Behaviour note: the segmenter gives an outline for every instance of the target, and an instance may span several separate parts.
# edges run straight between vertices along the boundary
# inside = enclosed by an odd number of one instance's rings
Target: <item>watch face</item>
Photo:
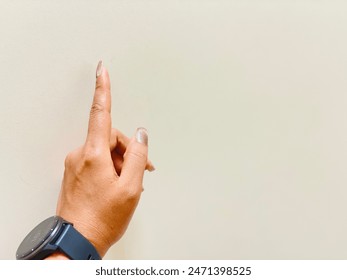
[[[50,241],[51,237],[53,237],[59,224],[60,219],[58,217],[54,216],[45,220],[35,227],[24,239],[17,250],[16,255],[17,259],[24,259],[29,255],[42,246],[46,244]]]

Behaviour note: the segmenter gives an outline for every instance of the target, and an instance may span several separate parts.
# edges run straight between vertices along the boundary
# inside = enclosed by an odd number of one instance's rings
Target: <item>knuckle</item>
[[[124,202],[131,203],[136,203],[139,199],[141,195],[142,191],[142,189],[138,188],[134,188],[134,186],[127,185],[123,188],[124,190],[122,194],[122,198],[126,201]]]
[[[129,202],[135,202],[139,200],[141,194],[142,193],[136,190],[128,190],[127,193],[126,200]]]
[[[83,152],[82,159],[83,163],[87,166],[91,165],[96,162],[98,162],[101,157],[101,152],[97,149],[86,148]]]
[[[127,156],[131,157],[139,161],[143,162],[147,162],[147,154],[144,153],[140,151],[136,150],[132,151],[127,152]]]
[[[65,157],[65,159],[64,164],[65,168],[70,168],[73,164],[72,165],[73,157],[73,156],[71,152]]]
[[[75,167],[78,162],[80,159],[81,150],[83,149],[83,146],[69,152],[66,156],[65,159],[64,164],[66,168],[71,168]]]
[[[90,112],[90,115],[93,116],[99,114],[103,112],[105,112],[105,107],[101,104],[97,102],[94,102],[92,105]]]

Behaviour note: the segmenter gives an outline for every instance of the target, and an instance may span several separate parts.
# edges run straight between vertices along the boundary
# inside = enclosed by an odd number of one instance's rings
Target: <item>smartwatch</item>
[[[101,260],[100,256],[92,244],[80,233],[73,227],[73,224],[66,221],[62,218],[58,216],[52,216],[43,221],[34,228],[24,239],[19,246],[16,253],[16,260],[41,260],[56,252],[62,252],[68,257],[73,260]]]

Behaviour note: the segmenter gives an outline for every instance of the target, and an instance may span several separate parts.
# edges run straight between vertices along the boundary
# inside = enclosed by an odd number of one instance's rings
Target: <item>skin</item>
[[[134,138],[129,138],[111,126],[111,100],[110,79],[107,69],[101,66],[97,77],[94,97],[90,112],[88,131],[84,145],[69,153],[65,160],[65,168],[60,195],[58,200],[56,214],[71,222],[78,231],[92,243],[102,258],[111,246],[120,239],[126,230],[137,205],[143,190],[143,176],[146,169],[150,171],[154,170],[152,163],[147,159],[148,151],[147,141],[148,137],[146,130],[142,128],[137,130]],[[63,253],[55,253],[46,259],[68,259]]]

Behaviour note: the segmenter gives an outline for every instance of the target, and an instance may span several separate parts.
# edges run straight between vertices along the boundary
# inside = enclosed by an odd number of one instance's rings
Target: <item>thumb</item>
[[[135,192],[139,191],[140,193],[142,190],[142,184],[145,168],[146,170],[148,151],[148,131],[144,128],[138,128],[135,134],[135,136],[130,142],[127,147],[126,151],[124,155],[124,160],[120,178],[125,181],[130,188],[134,188],[133,191]]]

